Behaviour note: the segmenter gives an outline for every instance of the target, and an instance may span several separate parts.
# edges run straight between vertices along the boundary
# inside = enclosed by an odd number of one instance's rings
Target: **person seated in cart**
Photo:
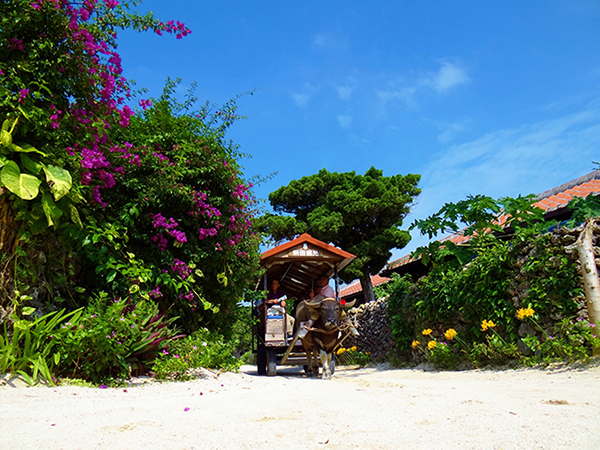
[[[310,301],[321,300],[328,298],[335,298],[335,293],[333,288],[329,284],[329,278],[326,276],[322,276],[317,282],[317,287],[313,293],[315,295],[312,295]]]
[[[278,279],[272,279],[270,289],[268,292],[267,297],[267,305],[271,306],[275,304],[279,304],[284,307],[286,306],[285,300],[280,300],[281,298],[286,296],[284,292],[280,289],[280,283]]]
[[[266,304],[267,308],[277,305],[281,306],[282,309],[281,312],[285,312],[286,303],[285,300],[286,295],[280,288],[280,283],[278,279],[273,279],[271,282],[270,289],[267,295]],[[295,318],[290,314],[286,314],[286,326],[288,334],[291,334],[294,327]]]

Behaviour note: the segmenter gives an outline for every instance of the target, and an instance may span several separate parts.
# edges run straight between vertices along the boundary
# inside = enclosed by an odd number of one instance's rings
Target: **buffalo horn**
[[[344,306],[344,308],[348,309],[353,307],[356,302],[356,299],[350,302],[347,302]]]
[[[307,300],[305,300],[305,303],[307,307],[312,308],[319,308],[321,305],[321,300],[318,300],[311,302]]]

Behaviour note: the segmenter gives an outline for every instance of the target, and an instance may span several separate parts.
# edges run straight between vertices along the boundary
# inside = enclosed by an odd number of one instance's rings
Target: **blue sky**
[[[422,193],[404,225],[437,211],[445,202],[461,200],[471,193],[498,197],[541,192],[590,172],[600,157],[600,2],[588,0],[552,1],[447,1],[409,0],[255,1],[144,0],[139,11],[152,11],[162,20],[180,20],[193,30],[184,40],[147,33],[122,32],[118,40],[125,76],[148,90],[148,96],[159,96],[167,77],[184,79],[179,91],[182,96],[192,82],[197,81],[200,102],[223,103],[239,94],[255,91],[238,99],[239,113],[249,118],[232,126],[229,136],[253,157],[242,161],[247,176],[278,174],[255,189],[260,199],[289,181],[327,169],[331,171],[364,173],[371,166],[384,170],[384,175],[420,173]],[[407,248],[393,252],[398,258],[426,241],[416,236]]]

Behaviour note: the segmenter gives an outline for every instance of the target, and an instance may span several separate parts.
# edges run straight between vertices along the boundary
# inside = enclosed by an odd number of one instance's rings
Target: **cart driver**
[[[269,291],[267,295],[267,305],[271,306],[272,305],[279,304],[283,307],[287,306],[285,300],[279,300],[283,297],[285,297],[285,293],[280,289],[280,283],[278,279],[273,279],[271,282],[271,286]]]
[[[275,305],[280,305],[283,309],[285,311],[286,304],[285,300],[286,296],[284,292],[280,288],[280,283],[278,279],[273,279],[271,282],[271,286],[267,296],[266,304],[268,308]],[[293,330],[295,319],[290,314],[286,314],[286,326],[289,334]]]

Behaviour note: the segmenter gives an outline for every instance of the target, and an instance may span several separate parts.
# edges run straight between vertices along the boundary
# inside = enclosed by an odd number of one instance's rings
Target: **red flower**
[[[341,298],[340,303],[343,307],[346,303],[346,300],[345,299],[342,299]]]

